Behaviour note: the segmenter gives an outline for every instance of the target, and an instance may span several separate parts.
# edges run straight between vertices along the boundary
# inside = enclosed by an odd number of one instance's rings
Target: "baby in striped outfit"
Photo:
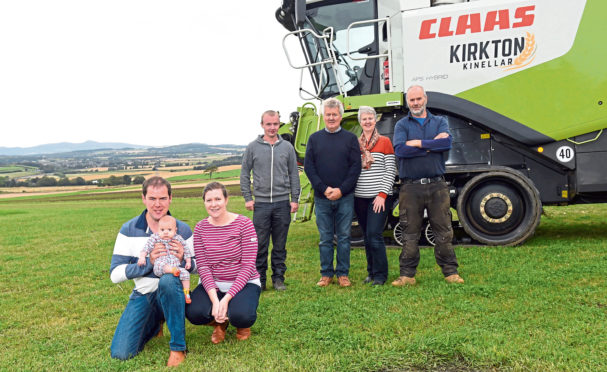
[[[185,301],[187,304],[191,303],[190,294],[190,275],[188,271],[191,267],[191,260],[192,254],[188,248],[185,241],[181,236],[177,234],[176,219],[169,215],[162,217],[159,221],[158,232],[150,236],[144,247],[141,251],[137,265],[142,266],[146,264],[146,257],[154,248],[157,243],[163,243],[168,255],[158,257],[154,262],[153,273],[159,277],[166,274],[171,274],[180,278],[182,284],[185,297]],[[171,253],[169,244],[173,239],[182,244],[184,251],[184,256],[186,263],[185,268],[181,268],[179,260],[176,256]]]

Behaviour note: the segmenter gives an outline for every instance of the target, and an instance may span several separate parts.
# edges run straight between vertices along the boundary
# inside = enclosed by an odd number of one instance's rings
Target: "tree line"
[[[132,177],[128,175],[118,176],[113,176],[113,175],[107,178],[98,180],[91,180],[87,181],[80,177],[70,178],[64,177],[58,178],[46,176],[38,177],[34,177],[23,180],[17,180],[8,176],[0,177],[0,187],[43,187],[64,186],[87,185],[95,185],[100,187],[107,186],[112,186],[138,184],[142,184],[146,179],[142,176],[138,176]]]

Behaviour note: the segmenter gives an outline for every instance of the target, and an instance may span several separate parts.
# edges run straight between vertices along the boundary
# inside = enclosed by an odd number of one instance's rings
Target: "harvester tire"
[[[538,190],[528,178],[518,172],[494,171],[480,174],[470,179],[460,191],[457,201],[457,210],[460,222],[467,234],[476,241],[490,245],[498,245],[511,246],[520,244],[532,236],[540,221],[542,209],[540,196]]]

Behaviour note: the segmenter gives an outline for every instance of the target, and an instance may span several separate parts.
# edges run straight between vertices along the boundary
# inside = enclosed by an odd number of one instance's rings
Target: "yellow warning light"
[[[543,147],[538,147],[537,151],[540,153],[542,153],[544,151]]]
[[[568,197],[568,190],[562,190],[562,198],[567,199]]]
[[[488,139],[490,138],[490,134],[488,133],[484,133],[480,135],[480,138],[483,139]]]

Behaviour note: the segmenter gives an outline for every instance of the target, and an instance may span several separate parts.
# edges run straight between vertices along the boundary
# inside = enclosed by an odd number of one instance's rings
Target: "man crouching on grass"
[[[162,324],[166,321],[170,334],[170,353],[167,366],[178,366],[185,358],[186,349],[185,338],[185,302],[182,286],[179,278],[171,275],[165,275],[159,278],[153,274],[153,263],[156,258],[166,254],[163,243],[158,245],[151,253],[147,264],[140,267],[137,263],[139,253],[151,235],[158,232],[159,220],[169,213],[169,207],[172,200],[170,183],[161,177],[151,177],[144,182],[142,188],[142,200],[146,208],[141,215],[135,217],[124,224],[117,236],[111,261],[110,276],[112,282],[117,283],[132,279],[135,285],[126,307],[117,325],[111,346],[111,357],[123,360],[133,357],[140,352],[148,341],[156,335],[162,336]],[[182,236],[191,251],[193,242],[192,231],[188,225],[177,219],[177,233]],[[183,266],[184,247],[174,240],[170,243],[172,253],[181,261]],[[190,272],[196,271],[195,261],[193,257]]]

